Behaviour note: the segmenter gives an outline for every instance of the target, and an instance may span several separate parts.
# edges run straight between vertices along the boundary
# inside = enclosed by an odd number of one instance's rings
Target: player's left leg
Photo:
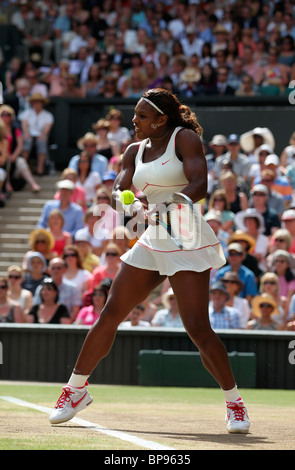
[[[177,300],[180,315],[187,333],[199,350],[204,366],[211,374],[224,392],[225,398],[227,405],[227,420],[229,432],[248,432],[249,428],[249,421],[245,407],[237,389],[235,381],[226,349],[224,345],[220,339],[212,329],[210,324],[208,311],[209,297],[209,286],[210,270],[202,272],[182,271],[177,273],[169,278],[172,287]]]
[[[77,412],[82,410],[92,402],[92,397],[90,396],[86,386],[88,378],[102,358],[108,354],[113,344],[119,324],[123,321],[136,305],[145,300],[152,290],[158,286],[166,277],[160,276],[158,272],[141,269],[122,263],[113,283],[105,306],[98,320],[91,328],[87,335],[76,363],[74,371],[67,385],[63,387],[63,391],[55,407],[50,416],[50,423],[55,424],[64,422],[73,418]]]

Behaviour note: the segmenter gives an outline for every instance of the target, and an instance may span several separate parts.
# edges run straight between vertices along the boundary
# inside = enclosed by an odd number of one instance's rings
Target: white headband
[[[144,97],[141,98],[148,103],[156,109],[160,114],[164,115],[164,113],[161,109],[157,107],[157,105],[153,103],[153,102],[148,99]]]

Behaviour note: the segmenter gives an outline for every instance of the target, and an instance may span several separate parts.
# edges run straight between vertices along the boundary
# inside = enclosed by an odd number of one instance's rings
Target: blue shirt
[[[37,224],[37,228],[46,228],[48,227],[47,223],[50,212],[54,209],[57,209],[61,211],[64,217],[65,223],[63,230],[68,232],[74,237],[77,230],[84,227],[84,216],[82,207],[75,203],[70,203],[69,207],[65,210],[61,210],[59,200],[50,200],[44,204],[40,218]]]
[[[212,304],[210,301],[209,308],[209,318],[212,329],[237,329],[241,328],[240,321],[239,312],[235,309],[231,307],[225,306],[223,308],[220,312],[215,312]]]
[[[254,296],[258,294],[257,286],[254,273],[249,269],[243,265],[242,264],[238,272],[239,277],[242,282],[243,282],[244,286],[243,290],[240,292],[240,296],[244,298],[245,298],[249,295]],[[217,279],[223,278],[225,273],[232,270],[230,265],[226,265],[218,270],[216,274],[215,281],[219,280]]]
[[[107,172],[108,168],[108,161],[106,157],[97,153],[92,157],[91,162],[91,171],[93,172],[95,171],[99,173],[102,179],[103,179],[104,174]],[[80,157],[80,155],[76,155],[71,158],[71,159],[68,164],[68,167],[74,169],[78,172],[78,164]]]

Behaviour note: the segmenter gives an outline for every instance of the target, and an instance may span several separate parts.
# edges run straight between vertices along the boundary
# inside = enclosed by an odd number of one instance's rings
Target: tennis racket
[[[163,204],[165,209],[155,213],[156,215],[155,220],[165,228],[172,239],[181,250],[189,250],[198,248],[200,246],[201,238],[201,233],[200,229],[201,225],[201,212],[197,210],[192,201],[189,197],[181,193],[174,193],[170,200]]]

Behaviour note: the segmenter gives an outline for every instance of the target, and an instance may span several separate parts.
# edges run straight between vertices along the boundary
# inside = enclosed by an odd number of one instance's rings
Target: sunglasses
[[[228,255],[234,257],[238,257],[243,255],[241,253],[233,252],[229,252]]]
[[[75,253],[69,253],[67,254],[66,255],[65,253],[64,258],[73,257],[77,257],[77,254]]]
[[[9,275],[8,278],[11,279],[20,279],[21,277],[21,275]]]
[[[270,304],[266,303],[261,303],[260,306],[262,308],[272,308],[274,307]]]
[[[226,283],[233,284],[238,284],[238,282],[234,280],[223,280],[223,283],[225,283],[228,284]]]
[[[8,285],[0,285],[0,289],[4,290],[8,289]]]
[[[115,257],[118,256],[118,253],[111,252],[107,252],[106,255],[107,256],[111,256]]]
[[[265,285],[269,284],[270,285],[276,285],[277,284],[276,281],[265,281],[264,284]]]
[[[278,242],[285,242],[286,240],[285,239],[277,238],[273,241]]]
[[[51,266],[50,269],[53,270],[62,270],[63,268],[63,266]]]
[[[35,243],[44,243],[45,245],[46,241],[47,240],[40,239],[38,241],[37,239]]]

